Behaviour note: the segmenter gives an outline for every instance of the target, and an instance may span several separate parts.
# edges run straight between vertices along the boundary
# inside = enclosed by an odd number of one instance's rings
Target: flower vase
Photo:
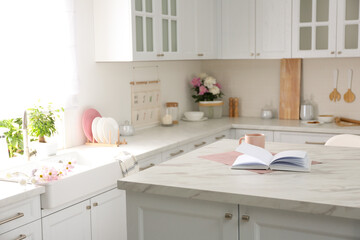
[[[224,102],[222,101],[200,101],[199,104],[199,110],[202,112],[204,112],[204,116],[210,119],[213,118],[221,118],[222,116],[222,107],[224,104]]]

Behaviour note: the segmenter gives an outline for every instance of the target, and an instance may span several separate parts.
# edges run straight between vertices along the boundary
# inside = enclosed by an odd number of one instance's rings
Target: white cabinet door
[[[317,215],[298,213],[288,211],[276,210],[262,208],[248,207],[240,206],[239,217],[239,225],[240,239],[274,240],[286,239],[297,240],[311,239],[312,240],[351,240],[359,239],[360,233],[360,221]]]
[[[221,0],[222,6],[221,8],[222,10],[221,44],[221,57],[224,59],[248,59],[255,58],[255,0]]]
[[[197,8],[196,16],[197,26],[197,35],[196,39],[197,45],[197,55],[199,59],[212,59],[217,58],[217,39],[218,35],[217,15],[218,17],[217,10],[217,6],[218,0],[196,0]]]
[[[119,240],[127,240],[126,227],[126,198],[125,191],[117,189],[114,189],[92,198],[91,201],[92,208],[91,213],[91,218],[92,240],[114,239]]]
[[[91,239],[91,231],[90,210],[91,208],[89,199],[87,200],[65,209],[45,217],[42,219],[43,235],[43,240],[87,240]]]
[[[360,43],[359,30],[360,24],[359,11],[360,7],[359,0],[338,0],[338,8],[337,15],[338,13],[337,22],[337,57],[355,57],[360,56],[360,49],[359,45]]]
[[[292,58],[317,57],[336,57],[336,21],[337,17],[336,8],[337,1],[333,0],[293,0],[293,22],[292,33],[293,31],[292,54]]]
[[[36,221],[35,221],[13,230],[0,235],[0,240],[10,240],[8,239],[20,240],[24,239],[29,240],[42,240],[41,225],[41,221],[40,219]]]
[[[273,131],[263,130],[254,130],[236,129],[236,139],[240,139],[240,138],[245,136],[245,134],[250,134],[261,133],[265,135],[265,140],[268,142],[273,142],[274,140],[274,133]]]
[[[197,45],[195,40],[198,33],[197,29],[196,16],[197,12],[195,0],[180,0],[179,5],[179,42],[180,54],[182,59],[197,59]]]
[[[275,131],[274,134],[274,141],[277,142],[297,143],[302,144],[313,144],[324,145],[327,140],[333,136],[335,135],[333,134],[329,134],[311,133],[291,132],[283,132]]]
[[[292,5],[291,1],[287,0],[256,0],[256,58],[261,58],[265,59],[272,58],[291,58],[291,15]]]
[[[194,200],[139,193],[127,192],[127,209],[128,231],[128,239],[166,240],[170,239],[175,240],[238,240],[238,206],[234,204],[226,204],[207,201]]]

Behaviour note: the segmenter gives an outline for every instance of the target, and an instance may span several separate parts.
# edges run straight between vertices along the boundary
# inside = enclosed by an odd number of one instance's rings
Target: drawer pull
[[[180,154],[184,152],[183,150],[179,150],[178,152],[172,153],[169,155],[172,156],[172,157]]]
[[[13,221],[19,218],[24,217],[24,213],[17,213],[16,215],[7,219],[0,221],[0,225],[2,225],[9,222]]]
[[[157,54],[157,57],[163,57],[165,55],[163,54]]]
[[[206,142],[201,142],[203,143],[195,144],[194,143],[194,147],[197,148],[206,144]]]
[[[242,215],[241,220],[247,222],[250,220],[250,216],[248,215]]]
[[[151,163],[151,164],[145,167],[138,169],[141,171],[145,170],[154,166],[156,165],[153,163]]]
[[[214,138],[217,140],[221,140],[219,139],[225,138],[225,135],[222,135]]]
[[[203,53],[199,53],[198,56],[201,57],[205,55]]]
[[[325,145],[325,142],[315,142],[305,141],[305,144],[312,144],[321,145]]]
[[[91,206],[89,205],[87,206],[86,207],[87,210],[91,210]]]
[[[95,207],[99,206],[99,205],[96,201],[94,204],[93,202],[93,207]]]
[[[28,237],[24,234],[20,234],[18,238],[14,239],[17,240],[22,240],[27,238]]]
[[[233,215],[234,214],[229,213],[225,213],[225,219],[230,220],[232,219]]]

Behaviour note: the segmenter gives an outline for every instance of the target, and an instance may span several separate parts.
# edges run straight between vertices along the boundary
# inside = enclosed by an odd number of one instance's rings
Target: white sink
[[[6,172],[22,172],[30,176],[33,169],[39,169],[44,166],[51,167],[60,168],[61,165],[69,161],[76,162],[72,171],[67,175],[58,180],[40,184],[45,187],[45,192],[41,196],[41,205],[43,209],[48,209],[55,208],[75,200],[80,199],[97,192],[112,186],[116,186],[116,180],[122,177],[122,173],[118,161],[114,160],[114,156],[120,151],[115,148],[89,148],[83,147],[81,148],[76,148],[65,151],[61,154],[48,158],[40,160],[27,162],[26,164],[20,165],[6,170]]]

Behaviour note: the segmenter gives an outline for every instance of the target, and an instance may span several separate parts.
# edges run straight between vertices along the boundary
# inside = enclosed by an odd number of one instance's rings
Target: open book
[[[284,151],[274,155],[268,151],[262,148],[247,143],[243,143],[237,147],[236,151],[244,154],[241,155],[236,159],[231,168],[234,169],[269,169],[274,170],[295,171],[299,171],[310,172],[311,166],[311,161],[309,160],[305,151]]]

